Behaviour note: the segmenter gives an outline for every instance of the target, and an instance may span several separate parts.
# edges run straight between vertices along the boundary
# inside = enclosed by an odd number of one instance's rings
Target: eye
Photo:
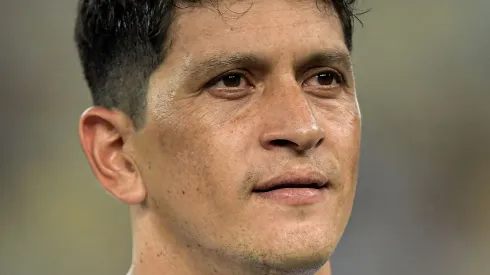
[[[308,78],[304,83],[305,86],[314,86],[322,88],[322,87],[327,88],[335,88],[339,86],[344,83],[344,81],[341,75],[335,71],[329,70],[330,71],[325,71],[318,73],[312,77]]]
[[[236,72],[232,72],[218,77],[208,83],[206,87],[207,92],[216,97],[228,99],[239,99],[251,93],[253,86],[246,76],[242,73]]]
[[[209,88],[216,89],[244,89],[252,85],[250,85],[250,84],[243,74],[239,73],[231,73],[224,75],[213,81],[208,85]]]

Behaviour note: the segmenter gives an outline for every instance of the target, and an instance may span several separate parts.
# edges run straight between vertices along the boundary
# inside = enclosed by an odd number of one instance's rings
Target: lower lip
[[[259,197],[276,202],[289,205],[303,205],[314,204],[323,201],[325,198],[325,194],[326,188],[314,189],[316,188],[282,188],[271,191],[265,192],[255,192]]]

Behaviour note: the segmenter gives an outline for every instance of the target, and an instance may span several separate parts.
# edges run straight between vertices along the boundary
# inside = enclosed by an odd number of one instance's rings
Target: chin
[[[330,257],[330,253],[328,249],[323,251],[316,251],[316,253],[310,251],[303,253],[296,252],[294,253],[284,255],[284,258],[279,261],[272,261],[269,263],[272,267],[273,264],[277,270],[287,271],[295,273],[301,273],[301,271],[315,271],[319,269],[327,263]]]
[[[290,272],[295,271],[301,273],[300,271],[317,270],[321,268],[329,259],[337,243],[337,237],[328,235],[334,233],[321,227],[310,227],[308,228],[302,228],[290,229],[281,233],[268,234],[269,240],[257,251],[264,251],[253,258],[260,261],[261,264],[270,268]]]
[[[315,249],[308,250],[299,248],[301,249],[293,251],[268,251],[268,253],[256,258],[258,260],[255,264],[271,270],[279,271],[281,273],[287,273],[298,274],[315,272],[327,263],[331,254],[331,248],[324,248],[323,250]]]

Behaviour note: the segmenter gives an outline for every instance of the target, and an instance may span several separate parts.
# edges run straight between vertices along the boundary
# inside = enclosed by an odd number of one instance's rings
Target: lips
[[[284,205],[290,207],[302,207],[310,205],[319,205],[327,201],[329,197],[328,187],[330,186],[328,179],[322,174],[315,170],[302,170],[296,169],[279,175],[272,178],[261,183],[254,188],[253,192],[260,201],[275,204]]]
[[[274,191],[275,190],[287,188],[300,188],[319,189],[328,187],[328,179],[324,175],[319,172],[312,170],[305,170],[301,171],[287,172],[280,175],[274,177],[260,184],[253,189],[253,192],[261,193]]]

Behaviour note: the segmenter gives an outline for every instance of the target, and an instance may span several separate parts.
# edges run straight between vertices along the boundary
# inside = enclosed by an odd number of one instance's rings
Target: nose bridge
[[[324,131],[318,123],[313,107],[299,85],[295,83],[270,91],[263,116],[264,120],[264,128],[261,139],[261,143],[268,149],[270,149],[278,146],[283,147],[290,147],[295,150],[300,150],[302,151],[310,149],[320,144],[324,137]]]
[[[304,131],[310,128],[315,128],[317,123],[315,116],[308,100],[303,92],[295,89],[290,89],[284,92],[276,99],[278,104],[278,111],[276,114],[281,116],[285,118],[286,126],[300,130]]]

